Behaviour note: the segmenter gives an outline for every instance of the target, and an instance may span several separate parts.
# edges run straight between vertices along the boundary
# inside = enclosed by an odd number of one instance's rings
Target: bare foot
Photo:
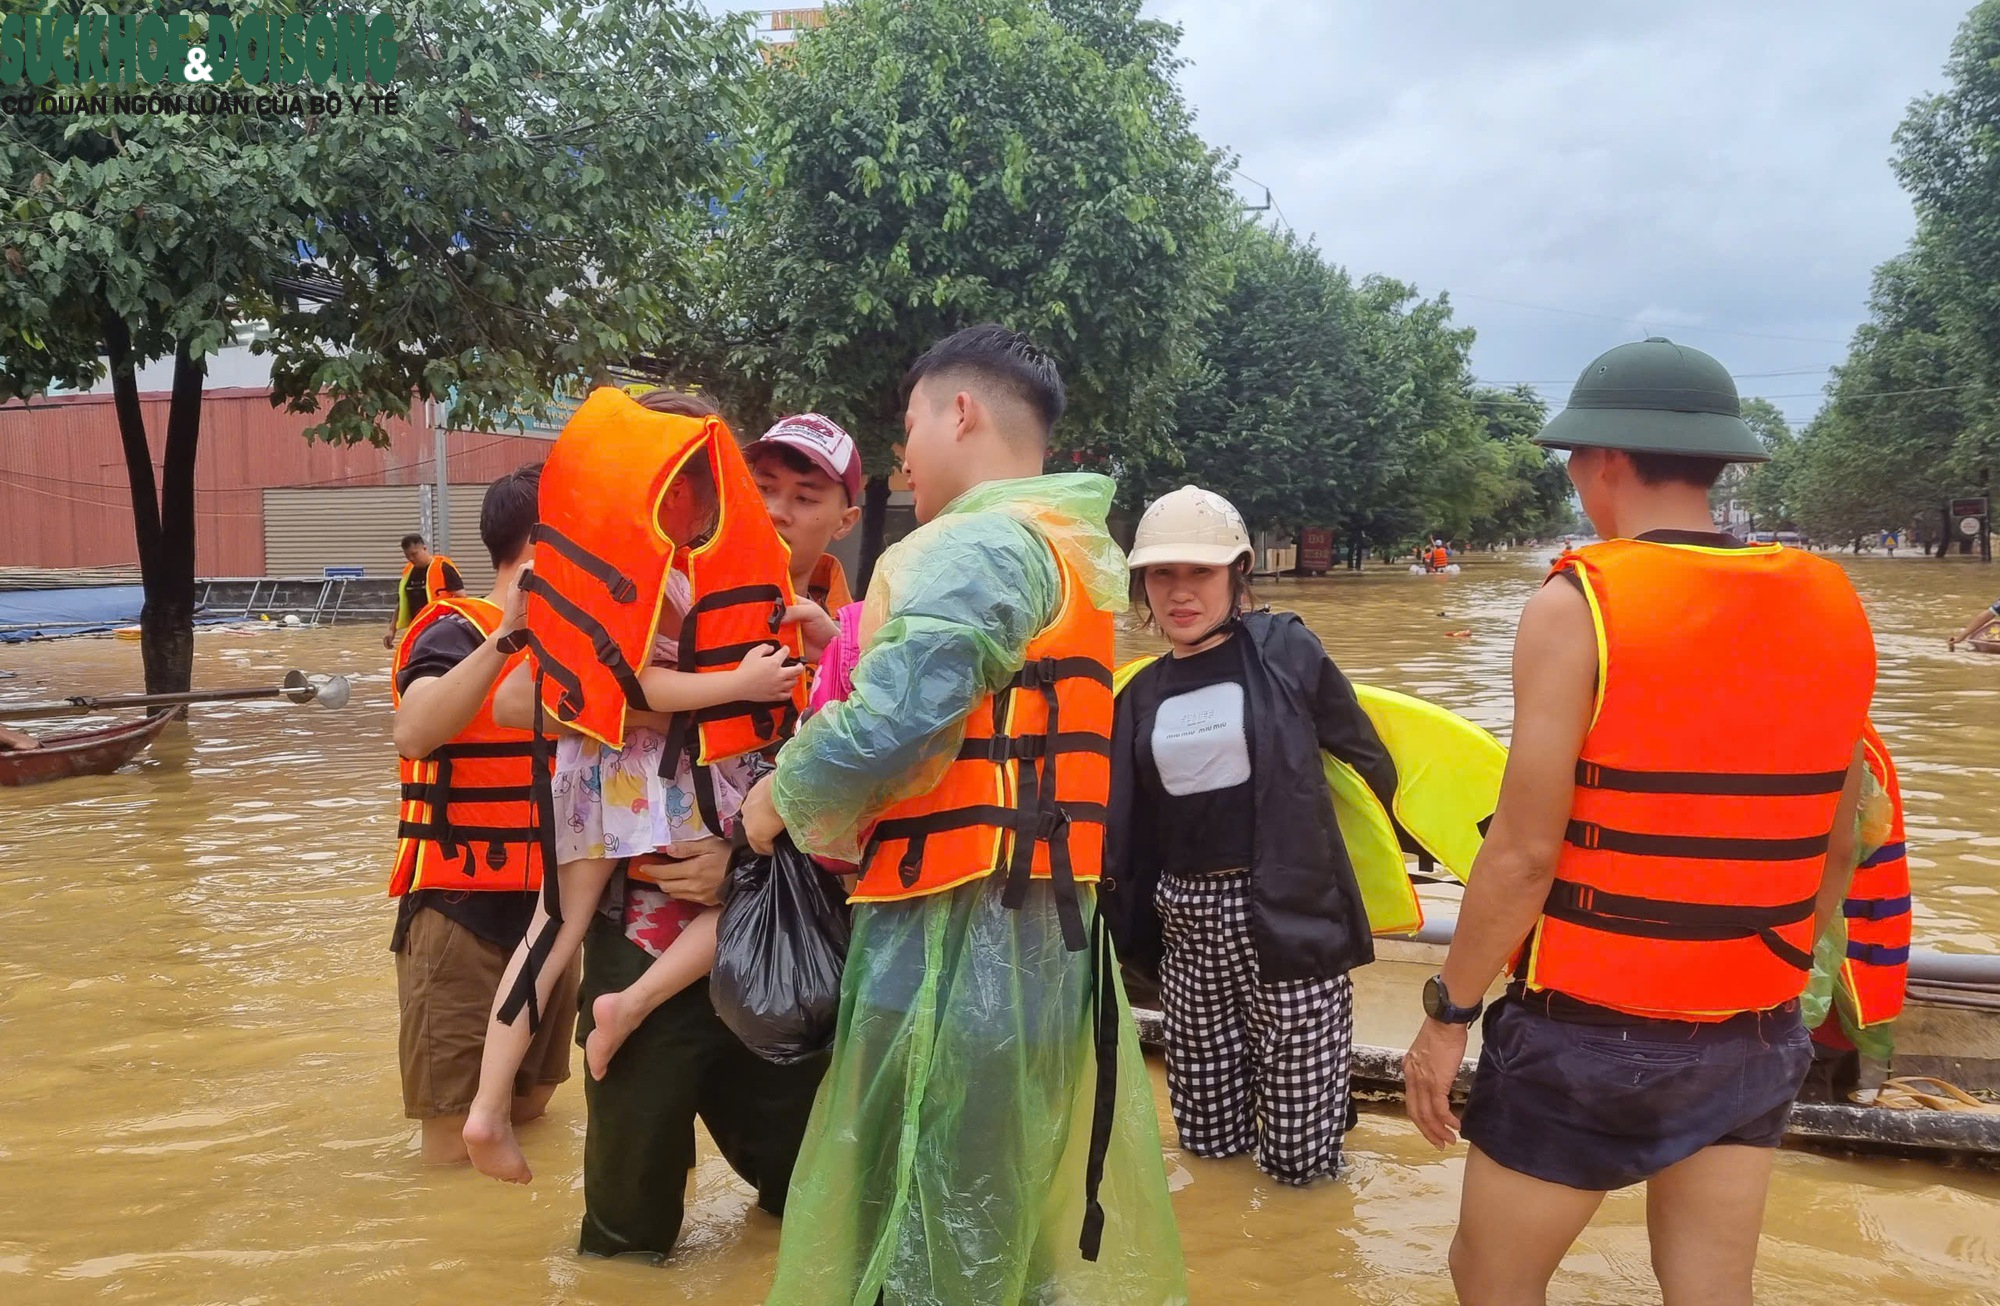
[[[622,991],[600,995],[592,1005],[593,1027],[586,1040],[585,1048],[587,1067],[592,1078],[601,1081],[607,1072],[610,1061],[640,1022],[640,1017],[623,999]]]
[[[533,1174],[519,1146],[513,1124],[507,1114],[490,1118],[476,1109],[467,1118],[463,1136],[471,1162],[480,1173],[505,1182],[528,1184]]]

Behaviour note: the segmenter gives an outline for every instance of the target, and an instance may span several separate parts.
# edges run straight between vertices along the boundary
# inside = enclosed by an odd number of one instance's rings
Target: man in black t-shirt
[[[525,621],[525,601],[515,582],[531,556],[530,534],[536,521],[539,465],[505,476],[487,490],[480,530],[497,572],[488,600],[457,600],[457,611],[435,611],[408,640],[396,668],[395,743],[405,762],[404,827],[419,834],[400,841],[394,891],[400,894],[393,938],[401,1011],[401,1065],[406,1115],[423,1123],[423,1160],[447,1164],[466,1160],[462,1131],[479,1076],[483,1043],[493,999],[508,960],[528,929],[538,897],[514,863],[530,856],[522,841],[480,844],[473,830],[458,830],[456,839],[437,833],[436,813],[421,808],[436,798],[413,763],[435,762],[438,749],[477,737],[488,751],[498,741],[489,716],[492,693],[505,671],[519,659],[499,651],[500,640]],[[577,975],[573,965],[557,986],[513,1089],[516,1124],[541,1116],[553,1091],[569,1074],[569,1037],[576,1007]],[[519,796],[510,826],[532,827],[532,803]],[[520,778],[507,783],[525,789],[529,764],[516,753]],[[461,761],[459,784],[493,784],[463,775],[473,761]],[[513,731],[511,741],[526,747],[527,731]],[[421,795],[416,813],[409,811],[412,792]],[[440,877],[453,888],[426,887]]]

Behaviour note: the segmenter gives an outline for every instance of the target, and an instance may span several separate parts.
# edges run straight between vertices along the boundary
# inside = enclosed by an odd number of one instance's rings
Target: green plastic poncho
[[[1893,1059],[1893,1021],[1885,1021],[1863,1028],[1858,1023],[1840,980],[1847,958],[1847,934],[1844,916],[1838,916],[1816,940],[1813,965],[1801,1003],[1802,1020],[1808,1029],[1818,1028],[1828,1017],[1830,1009],[1838,1018],[1841,1030],[1863,1058],[1886,1065]],[[1892,801],[1872,773],[1864,769],[1856,822],[1855,860],[1844,872],[1850,880],[1856,868],[1883,845],[1889,837]]]
[[[949,891],[901,902],[856,904],[835,1046],[795,1169],[770,1306],[1059,1303],[1148,1306],[1187,1301],[1185,1271],[1168,1195],[1152,1087],[1121,986],[1118,990],[1117,1108],[1099,1197],[1107,1217],[1099,1260],[1084,1262],[1078,1250],[1095,1080],[1090,1026],[1091,954],[1066,950],[1050,886],[1037,880],[1021,910],[1003,907],[1001,880],[988,876]],[[1100,608],[1122,607],[1127,577],[1122,556],[1103,528],[1113,484],[1100,476],[1066,475],[982,484],[882,556],[868,599],[871,636],[854,670],[852,695],[809,719],[780,755],[772,796],[798,844],[812,853],[854,860],[866,830],[891,803],[933,786],[959,747],[970,707],[1019,672],[1028,643],[1054,616],[1060,587],[1049,548],[1073,564]],[[1083,886],[1084,912],[1095,914],[1095,891]]]

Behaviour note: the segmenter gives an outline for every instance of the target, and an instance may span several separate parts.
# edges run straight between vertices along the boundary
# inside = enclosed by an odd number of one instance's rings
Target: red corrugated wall
[[[433,479],[433,438],[415,407],[410,421],[391,421],[387,447],[338,448],[306,440],[301,433],[317,419],[271,407],[268,389],[215,389],[205,393],[197,465],[197,573],[209,576],[264,575],[261,490],[274,487],[411,484]],[[111,395],[87,395],[0,405],[0,565],[48,567],[98,566],[138,562],[127,478]],[[548,442],[517,437],[454,432],[448,441],[449,480],[459,483],[485,482],[547,454]],[[168,403],[165,392],[140,396],[158,477]]]

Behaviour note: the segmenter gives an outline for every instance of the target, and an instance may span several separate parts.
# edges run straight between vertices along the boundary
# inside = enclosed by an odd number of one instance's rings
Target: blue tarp
[[[106,631],[137,623],[144,600],[143,587],[132,585],[40,590],[0,591],[0,642],[19,642],[31,639]]]
[[[11,591],[0,591],[0,644],[107,632],[138,623],[144,600],[143,586],[130,585]],[[198,603],[194,616],[195,626],[217,625],[244,620],[243,614],[210,614]]]

